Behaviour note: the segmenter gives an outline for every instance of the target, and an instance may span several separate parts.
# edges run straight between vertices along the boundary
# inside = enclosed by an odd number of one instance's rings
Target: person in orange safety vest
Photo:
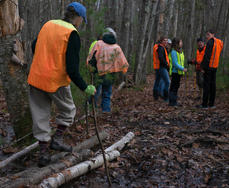
[[[214,103],[215,103],[216,89],[216,74],[219,63],[220,55],[223,48],[223,43],[224,42],[219,39],[217,39],[214,35],[215,32],[212,30],[208,30],[206,33],[207,44],[206,47],[203,60],[201,64],[201,68],[202,68],[204,72],[204,76],[203,93],[202,104],[197,107],[205,108],[209,107],[210,108],[215,108]]]
[[[202,95],[203,83],[203,72],[200,65],[201,65],[201,64],[203,60],[206,47],[204,42],[202,38],[198,38],[197,41],[197,45],[196,58],[191,61],[188,61],[188,64],[192,64],[195,65],[196,73],[196,82],[199,88],[200,94],[198,97],[198,99],[200,99]]]
[[[156,74],[153,90],[153,96],[155,100],[158,100],[160,87],[160,80],[163,79],[164,83],[164,94],[163,96],[165,101],[169,100],[168,99],[168,92],[170,83],[169,72],[168,74],[169,66],[169,59],[168,54],[166,48],[168,41],[168,39],[167,38],[162,36],[159,40],[159,43],[155,44],[153,48],[153,64]]]
[[[70,88],[70,83],[71,81],[88,95],[94,95],[96,91],[95,87],[92,85],[87,85],[79,73],[79,64],[80,38],[77,29],[81,24],[83,19],[87,23],[86,12],[86,8],[81,4],[77,2],[73,2],[68,5],[65,14],[64,20],[51,20],[45,23],[41,29],[36,40],[32,43],[32,49],[34,54],[28,77],[28,83],[30,87],[29,99],[31,112],[33,121],[33,135],[39,142],[40,152],[38,164],[39,167],[43,167],[50,163],[49,149],[68,152],[72,152],[72,147],[63,142],[64,131],[73,123],[76,111],[76,108],[72,96]],[[52,102],[54,102],[57,108],[58,113],[56,119],[57,128],[55,134],[51,137],[51,128],[49,124],[51,107]]]

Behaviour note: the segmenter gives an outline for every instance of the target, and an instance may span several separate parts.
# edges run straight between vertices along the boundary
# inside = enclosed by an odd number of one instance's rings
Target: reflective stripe
[[[78,32],[76,28],[71,24],[62,20],[51,20],[52,23],[63,26],[64,27],[69,29],[76,30]]]
[[[95,45],[97,41],[98,40],[94,41],[91,45],[89,49],[89,54]]]
[[[184,66],[184,53],[183,52],[181,53],[177,52],[177,56],[179,56],[178,60],[178,64],[182,66],[183,68]],[[178,74],[180,75],[184,75],[185,74],[184,71],[178,70]]]
[[[170,65],[169,68],[169,75],[172,75],[172,60],[171,53],[170,51],[169,56]]]

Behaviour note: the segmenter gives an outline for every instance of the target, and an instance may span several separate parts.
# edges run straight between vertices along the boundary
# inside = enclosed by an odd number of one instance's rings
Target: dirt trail
[[[185,88],[184,79],[179,92],[179,101],[183,107],[168,107],[168,104],[161,99],[154,101],[152,93],[153,81],[153,75],[148,76],[148,82],[143,88],[125,88],[120,92],[114,96],[112,109],[112,114],[100,116],[97,123],[111,134],[110,138],[106,141],[105,146],[109,146],[130,131],[134,132],[136,135],[134,142],[122,152],[119,159],[109,164],[111,177],[113,183],[113,187],[180,187],[229,187],[229,115],[228,111],[229,107],[229,91],[225,92],[217,93],[216,104],[216,108],[205,110],[196,108],[195,105],[202,102],[195,99],[197,96],[197,89],[193,88],[194,84],[193,78],[188,80]],[[81,177],[61,187],[77,187],[81,188],[86,187],[107,187],[107,183],[104,168],[100,168]],[[76,143],[86,138],[84,133],[76,132],[76,128],[72,127],[67,140]],[[29,166],[36,161],[36,157],[30,157],[26,161]],[[93,126],[91,123],[90,128],[90,134],[94,133]],[[81,126],[84,126],[84,122],[81,122]]]
[[[202,102],[195,99],[198,94],[198,90],[194,88],[194,78],[187,81],[187,87],[185,92],[185,80],[183,80],[179,92],[179,101],[182,107],[168,107],[168,104],[161,99],[155,102],[152,95],[153,77],[151,74],[148,79],[148,83],[142,88],[126,88],[115,96],[112,115],[99,118],[99,123],[109,129],[112,136],[109,141],[115,140],[129,131],[133,131],[136,135],[135,142],[121,154],[121,156],[117,161],[110,164],[110,171],[114,187],[169,187],[229,187],[229,115],[228,111],[229,107],[229,92],[217,93],[216,104],[217,109],[210,109],[206,110],[198,109],[194,106]],[[104,171],[102,168],[78,179],[78,180],[62,187],[70,187],[73,185],[77,187],[95,187],[94,182],[99,182],[98,187],[102,187],[106,185],[106,180],[104,176]]]

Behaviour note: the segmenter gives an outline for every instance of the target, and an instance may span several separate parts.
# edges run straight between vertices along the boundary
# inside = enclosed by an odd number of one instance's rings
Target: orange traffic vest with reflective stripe
[[[157,52],[159,44],[155,44],[153,48],[153,65],[155,70],[160,68],[160,61],[158,57],[158,52]],[[167,53],[167,49],[166,51],[165,47],[162,46],[164,49],[166,57],[166,61],[167,61],[169,67],[169,58]]]
[[[205,45],[201,52],[200,53],[199,49],[197,49],[196,56],[196,62],[197,62],[196,66],[196,70],[200,70],[201,69],[200,64],[202,63],[204,56],[206,47]]]
[[[212,51],[211,59],[210,60],[209,67],[213,68],[217,68],[219,63],[220,54],[222,50],[223,46],[223,41],[221,41],[221,40],[214,37],[213,40],[214,38],[214,45]]]
[[[70,35],[72,31],[77,29],[71,24],[67,22],[60,20],[51,20],[44,24],[44,25],[39,33],[36,45],[35,52],[29,74],[28,79],[28,83],[33,86],[44,91],[49,92],[55,92],[59,88],[63,86],[68,86],[71,81],[66,71],[66,53],[68,41]]]

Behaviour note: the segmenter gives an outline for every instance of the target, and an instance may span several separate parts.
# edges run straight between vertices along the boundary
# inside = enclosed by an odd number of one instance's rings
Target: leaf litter
[[[104,147],[107,147],[119,139],[124,135],[130,131],[135,133],[135,140],[123,150],[120,157],[116,160],[109,163],[109,169],[113,186],[111,187],[144,187],[148,188],[155,187],[229,187],[229,115],[228,111],[229,107],[229,91],[217,93],[215,109],[202,110],[194,106],[202,102],[195,99],[198,95],[198,89],[193,86],[194,80],[191,76],[187,82],[190,87],[185,89],[184,80],[181,81],[181,86],[179,90],[179,97],[178,101],[183,107],[169,107],[167,103],[161,99],[154,101],[152,91],[154,80],[154,75],[149,75],[147,83],[140,89],[135,89],[128,85],[123,89],[114,95],[112,101],[112,113],[103,115],[98,114],[98,124],[101,130],[104,129],[110,134],[109,138],[104,143]],[[108,187],[108,186],[103,166],[97,170],[92,171],[62,186],[63,188],[74,187],[78,188],[91,187]],[[87,138],[85,121],[82,121],[71,127],[67,134],[71,135],[67,140],[73,145]],[[89,121],[89,134],[93,136],[94,132],[93,121]],[[100,150],[97,146],[94,151]]]

